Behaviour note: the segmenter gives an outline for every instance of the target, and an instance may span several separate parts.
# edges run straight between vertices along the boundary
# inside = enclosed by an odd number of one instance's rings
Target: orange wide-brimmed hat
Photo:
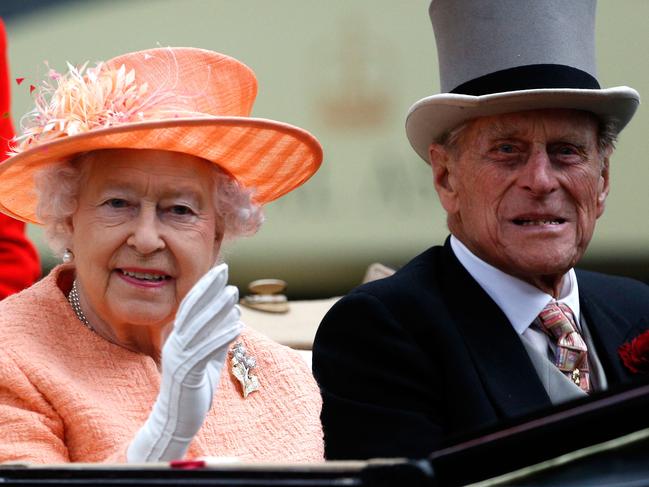
[[[22,134],[13,140],[11,157],[0,165],[0,211],[27,222],[38,223],[35,212],[37,200],[34,188],[34,174],[46,165],[69,159],[77,154],[93,150],[118,148],[167,150],[190,154],[213,162],[231,175],[243,186],[254,190],[253,198],[259,205],[272,201],[304,183],[316,172],[322,162],[322,148],[313,135],[295,126],[271,120],[249,117],[257,91],[257,82],[252,70],[234,58],[215,52],[194,48],[159,48],[125,54],[90,68],[68,66],[69,72],[61,75],[51,69],[47,80],[34,92],[36,107],[24,118]]]

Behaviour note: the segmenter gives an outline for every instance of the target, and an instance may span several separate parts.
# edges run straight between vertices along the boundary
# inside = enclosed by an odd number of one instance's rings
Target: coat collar
[[[456,258],[447,239],[442,254],[442,291],[452,317],[468,348],[482,381],[498,412],[504,418],[517,417],[553,406],[520,339],[502,311],[465,269]]]
[[[553,296],[528,283],[497,268],[475,255],[456,237],[450,236],[450,243],[454,254],[458,260],[480,286],[486,292],[502,311],[519,335],[524,333],[548,303],[555,300]],[[574,269],[570,269],[563,277],[560,295],[557,300],[568,305],[579,323],[580,311],[580,306],[578,286]]]
[[[648,328],[647,322],[643,321],[629,323],[628,319],[613,309],[607,308],[605,303],[595,297],[595,290],[589,288],[586,276],[580,276],[582,311],[587,321],[599,358],[606,373],[609,385],[631,382],[634,378],[623,365],[619,356],[618,349],[624,343]]]

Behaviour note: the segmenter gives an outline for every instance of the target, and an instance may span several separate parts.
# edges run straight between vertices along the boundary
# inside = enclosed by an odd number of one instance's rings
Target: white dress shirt
[[[556,345],[540,328],[531,326],[545,306],[555,298],[523,280],[505,273],[474,255],[462,242],[452,235],[450,241],[453,252],[462,265],[504,313],[517,334],[525,339],[540,354],[553,361],[556,351]],[[564,276],[561,291],[556,301],[566,304],[573,312],[577,326],[584,335],[589,351],[589,362],[595,362],[591,368],[591,382],[599,384],[599,388],[605,388],[606,382],[601,365],[594,352],[593,344],[580,311],[578,284],[574,270],[570,269]]]

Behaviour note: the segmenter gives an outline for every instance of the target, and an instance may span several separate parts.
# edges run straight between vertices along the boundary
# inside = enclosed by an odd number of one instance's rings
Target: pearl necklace
[[[83,312],[81,308],[77,287],[76,279],[73,283],[72,288],[68,296],[68,300],[70,304],[78,319],[90,330],[94,332],[95,330],[91,325]]]

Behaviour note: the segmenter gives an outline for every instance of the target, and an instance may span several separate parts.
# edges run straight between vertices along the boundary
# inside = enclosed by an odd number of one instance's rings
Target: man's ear
[[[610,160],[610,156],[612,152],[612,148],[609,148],[604,155],[601,165],[599,182],[598,186],[597,203],[597,218],[599,218],[603,213],[605,209],[605,204],[610,188],[610,180],[609,182],[610,174],[609,166]]]
[[[441,203],[448,214],[452,214],[457,212],[457,192],[455,186],[455,181],[452,164],[452,156],[447,148],[440,144],[432,143],[429,148],[429,159],[433,174],[434,185]]]

